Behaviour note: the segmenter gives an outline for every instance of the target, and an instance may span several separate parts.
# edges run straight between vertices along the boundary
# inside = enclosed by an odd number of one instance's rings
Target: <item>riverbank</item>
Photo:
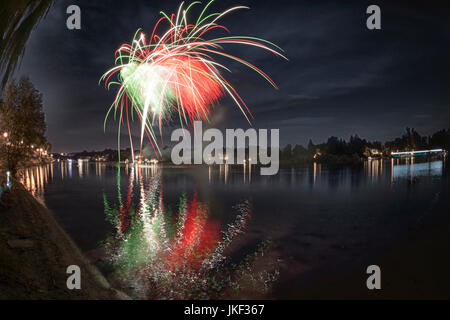
[[[67,234],[58,224],[49,210],[41,204],[18,182],[14,181],[10,192],[3,194],[2,199],[3,204],[0,215],[0,299],[29,299],[33,300],[48,299],[117,299],[126,297],[118,291],[113,289],[97,269],[90,264]],[[81,270],[81,290],[69,290],[65,284],[69,275],[66,271],[69,265],[78,265]]]

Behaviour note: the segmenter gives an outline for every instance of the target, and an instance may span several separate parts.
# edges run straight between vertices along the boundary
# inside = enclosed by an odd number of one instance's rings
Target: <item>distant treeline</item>
[[[332,136],[325,143],[315,144],[310,139],[307,146],[298,145],[292,146],[290,143],[280,150],[280,160],[282,164],[289,165],[294,165],[298,163],[305,163],[314,161],[339,163],[358,162],[365,158],[372,156],[378,157],[389,156],[392,151],[408,151],[426,149],[442,148],[446,150],[450,150],[450,130],[441,130],[430,136],[421,136],[415,129],[407,128],[402,136],[383,143],[379,141],[370,141],[361,138],[357,135],[351,136],[348,141]]]
[[[442,148],[446,150],[450,150],[450,130],[442,130],[437,132],[430,136],[422,136],[414,129],[406,128],[405,132],[401,137],[383,143],[379,141],[370,141],[361,138],[357,135],[351,136],[348,141],[333,136],[323,143],[315,144],[310,140],[306,147],[298,144],[294,146],[290,144],[280,149],[280,157],[281,165],[290,166],[294,166],[300,164],[310,163],[314,161],[325,163],[358,163],[362,160],[368,157],[386,157],[390,155],[392,151],[410,151],[414,150]],[[64,155],[54,154],[58,158],[88,159],[100,161],[118,161],[119,159],[117,150],[110,149],[106,149],[102,151],[86,151]],[[161,150],[165,156],[159,159],[163,162],[170,162],[170,147],[164,146]],[[120,160],[131,159],[131,148],[121,149],[120,156]],[[245,151],[246,159],[250,155],[247,148]],[[139,150],[135,150],[135,154],[139,155]]]
[[[119,160],[119,155],[118,150],[114,149],[108,149],[108,148],[102,151],[87,151],[77,152],[61,155],[63,154],[54,154],[54,157],[64,159],[84,159],[99,160],[115,162]],[[120,160],[131,159],[131,149],[127,148],[120,151]]]

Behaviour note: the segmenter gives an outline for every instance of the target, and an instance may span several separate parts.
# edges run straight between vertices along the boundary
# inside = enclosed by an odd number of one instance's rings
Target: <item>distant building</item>
[[[372,148],[366,147],[364,152],[363,155],[367,158],[375,158],[382,157],[383,154],[381,150],[374,148]]]
[[[313,159],[316,159],[320,157],[321,156],[322,156],[321,150],[318,148],[317,148],[315,153],[313,157],[315,158]]]

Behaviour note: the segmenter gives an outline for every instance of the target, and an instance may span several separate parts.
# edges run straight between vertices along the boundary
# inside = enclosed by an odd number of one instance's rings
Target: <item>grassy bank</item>
[[[50,211],[31,196],[20,183],[14,180],[11,192],[5,193],[2,197],[2,206],[0,210],[0,299],[117,299],[124,296],[110,286],[104,278],[89,262],[82,254],[70,238],[58,224]],[[69,275],[66,271],[69,265],[78,265],[81,270],[81,290],[67,290],[66,282]]]

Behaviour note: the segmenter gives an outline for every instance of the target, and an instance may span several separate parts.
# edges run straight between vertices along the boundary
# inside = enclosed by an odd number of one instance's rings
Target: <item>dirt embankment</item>
[[[57,223],[49,210],[34,199],[19,182],[14,181],[12,190],[3,194],[0,209],[0,299],[118,299],[126,297],[111,287],[97,269],[90,264],[70,238]],[[71,265],[78,265],[81,270],[81,290],[69,290],[66,284],[67,278],[71,275],[66,273],[67,267]]]

